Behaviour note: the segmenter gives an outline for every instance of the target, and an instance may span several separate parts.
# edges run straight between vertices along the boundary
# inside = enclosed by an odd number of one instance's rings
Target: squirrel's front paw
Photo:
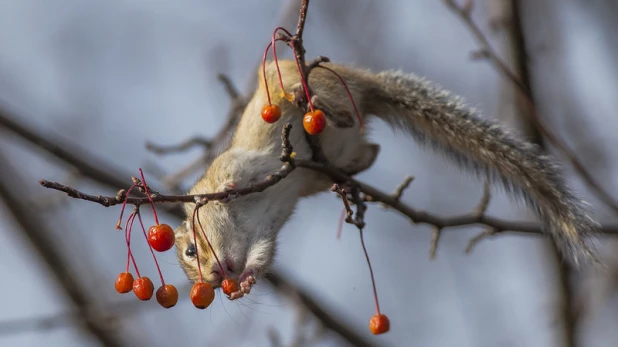
[[[241,274],[239,278],[240,286],[240,290],[231,294],[230,296],[230,300],[235,300],[240,298],[247,294],[249,294],[253,286],[256,282],[253,270],[248,269]]]

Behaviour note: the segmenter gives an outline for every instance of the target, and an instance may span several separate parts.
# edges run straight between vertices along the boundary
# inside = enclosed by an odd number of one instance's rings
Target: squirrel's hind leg
[[[380,145],[372,143],[367,143],[362,145],[356,157],[346,166],[339,168],[344,171],[350,175],[355,175],[368,169],[373,165],[379,153],[380,149]]]

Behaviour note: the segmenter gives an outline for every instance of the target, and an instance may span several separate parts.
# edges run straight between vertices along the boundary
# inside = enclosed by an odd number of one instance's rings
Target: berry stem
[[[264,82],[268,101],[268,105],[272,105],[266,74],[266,60],[268,52],[272,45],[274,48],[273,42],[272,40],[267,46],[264,52],[262,62],[262,69]],[[281,82],[281,76],[277,60],[275,57],[275,61],[280,80]],[[282,39],[276,39],[274,41],[279,41]],[[282,89],[283,91],[283,87],[282,85]]]
[[[281,27],[277,27],[273,32],[271,42],[273,52],[273,56],[277,71],[279,81],[282,93],[286,94],[285,93],[281,75],[281,72],[278,64],[278,60],[276,50],[276,45],[275,41],[277,40],[275,37],[276,33],[280,30],[287,34],[287,35],[291,37],[292,35],[285,28]]]
[[[266,74],[266,65],[265,67],[266,62],[267,54],[272,44],[272,42],[267,45],[267,46],[264,52],[262,63],[263,76],[267,97],[269,106],[270,105],[272,105],[271,100],[268,84]]]
[[[225,271],[221,264],[217,255],[208,238],[205,233],[204,229],[201,223],[201,221],[199,215],[197,215],[197,220],[200,227],[202,233],[205,239],[215,258],[222,272],[223,278],[227,278],[226,277]]]
[[[295,59],[299,72],[305,93],[312,113],[313,112],[315,111],[312,103],[307,84],[307,81],[305,80],[303,68],[300,63],[298,56],[294,54]]]
[[[325,66],[317,65],[317,67],[325,69],[329,71],[335,75],[340,81],[344,87],[346,91],[354,109],[358,120],[359,122],[360,131],[362,132],[363,128],[363,121],[359,111],[346,82],[344,80],[337,72],[330,68]]]
[[[119,230],[121,229],[120,224],[121,226],[123,214],[124,213],[127,202],[127,199],[130,193],[137,185],[132,185],[127,191],[125,194],[125,199],[122,205],[120,216],[116,226],[116,229]]]
[[[136,213],[137,216],[145,238],[146,240],[154,260],[157,270],[158,274],[159,274],[162,285],[162,286],[166,286],[165,285],[164,279],[157,260],[152,247],[148,241],[148,238],[139,210]],[[141,168],[140,171],[141,173]]]
[[[377,315],[381,315],[380,311],[377,292],[376,285],[372,268],[369,256],[364,242],[363,231],[362,229],[359,229],[360,238],[362,247],[366,258],[370,273],[373,289],[376,308]]]
[[[132,228],[135,217],[135,213],[132,213],[129,217],[126,222],[125,229],[125,235],[128,251],[127,263],[126,272],[129,272],[129,259],[131,259],[133,263],[136,273],[137,277],[139,278],[141,277],[135,260],[130,247],[130,243]]]
[[[143,172],[141,168],[139,168],[139,170],[143,186],[145,190],[147,196],[151,204],[154,216],[155,222],[155,223],[158,227],[159,223],[159,222],[155,207],[155,205],[149,192],[148,186],[145,180],[145,178]],[[141,222],[141,218],[140,216],[140,220]]]
[[[199,279],[200,283],[204,282],[203,281],[203,277],[201,269],[201,265],[199,257],[199,253],[198,251],[199,249],[196,236],[197,234],[195,225],[196,219],[196,214],[199,207],[197,204],[193,211],[192,220],[192,224],[193,238],[196,257],[197,265],[198,265]]]

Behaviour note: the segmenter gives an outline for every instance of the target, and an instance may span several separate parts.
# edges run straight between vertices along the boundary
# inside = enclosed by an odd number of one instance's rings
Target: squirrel
[[[491,182],[499,183],[513,198],[523,198],[527,206],[534,210],[543,224],[543,228],[555,241],[564,257],[577,265],[597,259],[592,237],[598,226],[585,209],[585,203],[575,196],[565,182],[556,163],[535,145],[519,139],[495,122],[481,117],[477,111],[466,106],[461,98],[416,75],[393,70],[376,73],[332,63],[320,64],[339,73],[346,83],[364,122],[379,118],[396,130],[401,130],[421,144],[444,154],[463,169],[481,175],[488,174]],[[293,214],[299,199],[329,190],[333,182],[324,174],[307,169],[297,168],[284,179],[260,193],[246,195],[227,201],[212,201],[201,207],[198,212],[204,230],[226,274],[240,281],[240,291],[233,298],[248,294],[258,278],[268,273],[275,255],[278,233]],[[303,110],[280,94],[275,63],[270,60],[265,67],[265,76],[258,70],[258,88],[248,103],[237,126],[229,148],[216,157],[206,172],[190,190],[189,194],[201,194],[228,190],[258,182],[281,167],[281,127],[276,124],[292,123],[290,140],[298,159],[312,159],[312,149],[306,140],[302,124]],[[380,145],[368,142],[365,132],[360,132],[352,103],[339,79],[332,72],[322,68],[315,68],[310,71],[307,81],[315,108],[323,111],[327,118],[327,127],[318,137],[327,162],[345,172],[357,174],[370,168],[378,156]],[[188,219],[175,229],[178,259],[188,278],[196,283],[199,279],[196,260],[197,246],[204,280],[219,288],[223,278],[218,264],[201,232],[196,233],[198,245],[194,245],[191,220],[193,205],[185,204]],[[280,60],[279,65],[285,90],[294,90],[297,97],[304,95],[296,63],[292,60]],[[270,88],[270,99],[281,108],[281,120],[274,124],[265,123],[260,116],[261,108],[268,103],[265,80]]]

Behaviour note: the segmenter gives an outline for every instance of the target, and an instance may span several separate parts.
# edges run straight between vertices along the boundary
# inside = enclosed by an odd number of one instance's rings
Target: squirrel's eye
[[[193,244],[191,244],[187,249],[185,252],[185,254],[187,257],[191,257],[191,258],[195,257],[195,245]]]

